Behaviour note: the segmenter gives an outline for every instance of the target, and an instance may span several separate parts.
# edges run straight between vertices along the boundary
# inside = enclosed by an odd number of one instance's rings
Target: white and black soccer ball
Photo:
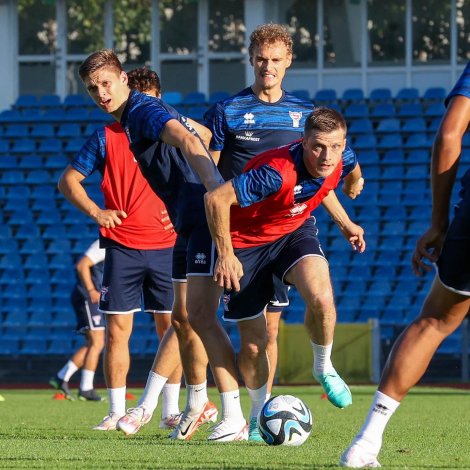
[[[298,446],[304,443],[309,436],[312,429],[313,421],[312,414],[310,410],[304,402],[298,398],[290,395],[280,395],[271,398],[265,403],[258,417],[258,427],[263,440],[269,445],[277,445]]]

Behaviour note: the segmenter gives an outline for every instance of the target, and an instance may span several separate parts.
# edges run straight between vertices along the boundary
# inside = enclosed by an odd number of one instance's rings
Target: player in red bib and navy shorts
[[[250,420],[254,423],[265,400],[269,367],[265,351],[266,343],[266,323],[263,313],[273,294],[272,274],[277,275],[285,284],[295,285],[306,304],[305,325],[309,334],[314,352],[314,376],[323,386],[330,402],[341,409],[353,403],[349,389],[334,369],[330,359],[336,316],[328,265],[317,237],[317,230],[312,213],[322,202],[335,219],[353,248],[362,252],[365,248],[362,229],[351,221],[334,195],[334,190],[345,176],[353,171],[357,163],[353,155],[344,152],[346,144],[346,124],[342,115],[331,109],[317,108],[306,119],[303,139],[282,147],[265,152],[250,160],[241,174],[206,195],[206,210],[209,226],[219,254],[214,275],[217,282],[225,287],[225,319],[237,322],[241,337],[239,365],[252,401]]]

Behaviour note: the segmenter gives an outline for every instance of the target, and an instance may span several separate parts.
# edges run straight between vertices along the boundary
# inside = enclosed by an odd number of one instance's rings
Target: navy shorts
[[[173,253],[172,281],[176,282],[186,282],[187,276],[213,276],[216,257],[216,251],[207,225],[202,225],[194,228],[189,234],[178,234]]]
[[[265,307],[273,297],[274,291],[273,274],[282,280],[287,272],[302,259],[308,256],[318,256],[325,258],[317,236],[318,230],[315,224],[315,219],[311,217],[305,221],[303,225],[293,232],[272,243],[251,248],[241,248],[235,249],[235,253],[243,266],[244,274],[240,281],[240,292],[226,291],[224,295],[224,302],[225,306],[224,319],[230,321],[236,321],[252,319],[257,317],[263,313]]]
[[[72,291],[70,299],[76,315],[76,333],[85,334],[87,330],[105,330],[105,323],[104,316],[98,309],[98,305],[93,303],[88,299],[84,298],[77,288]]]
[[[128,248],[117,244],[106,248],[106,252],[99,308],[101,312],[109,314],[125,314],[143,310],[149,313],[171,313],[173,302],[173,291],[171,277],[171,268],[173,248],[154,250],[141,250]]]
[[[446,236],[441,254],[437,262],[437,269],[439,278],[443,285],[455,292],[463,295],[470,296],[470,170],[468,170],[462,179],[461,199],[456,207],[455,216],[451,223]]]
[[[278,276],[274,275],[273,276],[274,294],[267,306],[266,313],[275,312],[280,312],[281,310],[289,305],[289,301],[288,292],[290,287],[284,284]]]

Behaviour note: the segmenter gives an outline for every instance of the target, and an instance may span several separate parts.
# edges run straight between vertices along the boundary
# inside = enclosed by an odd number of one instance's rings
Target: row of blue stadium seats
[[[378,101],[384,101],[394,99],[407,101],[420,99],[433,101],[440,101],[444,99],[447,93],[443,87],[429,87],[422,95],[416,87],[403,87],[393,94],[390,88],[378,88],[371,90],[367,96],[361,88],[347,88],[340,95],[333,89],[319,89],[312,96],[307,89],[294,89],[290,92],[304,99],[312,99],[316,101],[334,101],[339,100],[347,102],[352,101],[361,101],[366,99]],[[14,108],[33,108],[37,107],[44,108],[64,107],[69,108],[89,106],[94,106],[94,102],[88,95],[76,94],[67,94],[62,101],[58,95],[50,94],[39,96],[29,94],[24,94],[17,97]],[[220,90],[211,93],[207,96],[200,92],[192,92],[185,94],[175,91],[164,91],[162,99],[170,104],[201,104],[206,103],[211,104],[231,96],[228,91]]]
[[[54,155],[66,153],[73,154],[77,153],[85,143],[86,139],[82,137],[76,137],[64,140],[57,138],[49,138],[41,140],[36,140],[29,138],[20,138],[10,141],[4,139],[0,141],[0,154],[33,154],[37,153],[50,155]]]
[[[379,136],[390,133],[400,133],[405,136],[412,132],[424,132],[434,134],[438,129],[441,121],[441,117],[430,119],[426,119],[423,117],[411,117],[407,118],[387,117],[378,120],[374,120],[367,118],[360,118],[349,121],[348,130],[348,135],[367,134],[375,134]]]
[[[31,138],[35,139],[54,138],[59,138],[64,139],[76,137],[86,137],[91,135],[95,130],[103,127],[103,123],[90,123],[85,125],[81,125],[77,123],[63,123],[56,125],[49,123],[37,123],[29,125],[27,124],[13,123],[0,126],[0,139],[10,140],[20,138]]]
[[[37,108],[30,108],[21,110],[15,109],[7,109],[0,112],[0,123],[8,124],[9,123],[29,123],[34,124],[39,122],[60,124],[66,122],[78,122],[84,125],[91,123],[104,123],[113,121],[109,115],[105,113],[95,106],[94,108],[75,108],[71,109],[59,108],[52,108],[44,110]]]

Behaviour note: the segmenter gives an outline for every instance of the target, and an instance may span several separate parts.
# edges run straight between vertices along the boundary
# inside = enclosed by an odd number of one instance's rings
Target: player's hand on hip
[[[102,227],[107,228],[114,228],[122,224],[122,219],[127,218],[127,214],[121,210],[100,210],[94,217],[96,223]]]
[[[221,287],[227,290],[240,291],[240,285],[239,281],[243,274],[243,269],[242,265],[236,256],[234,254],[222,257],[219,256],[216,263],[214,271],[214,281]]]
[[[432,226],[417,240],[411,261],[413,270],[416,275],[420,276],[432,269],[432,266],[428,263],[435,263],[440,255],[445,236],[445,231],[436,228]]]
[[[360,176],[353,184],[349,184],[346,182],[343,184],[342,189],[343,193],[350,198],[353,199],[360,195],[364,187],[364,178]]]

